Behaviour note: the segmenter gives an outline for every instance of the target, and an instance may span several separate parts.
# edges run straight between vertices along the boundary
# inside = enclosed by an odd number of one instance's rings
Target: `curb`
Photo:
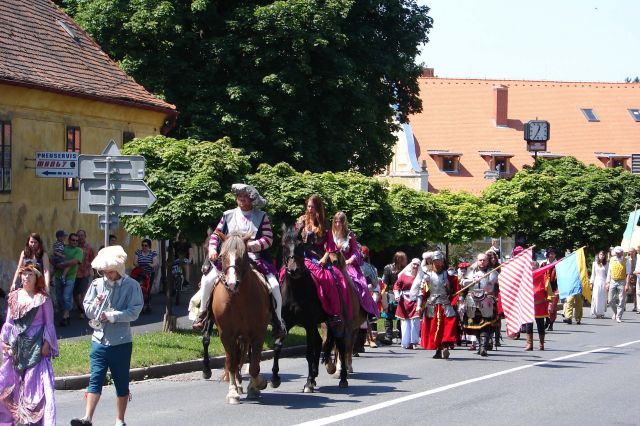
[[[202,370],[203,366],[203,359],[179,362],[171,364],[164,364],[131,369],[129,373],[129,381],[140,381],[155,378],[160,378],[172,375],[189,373]],[[59,377],[55,379],[55,390],[79,390],[84,389],[88,386],[90,375],[84,375]],[[306,353],[306,345],[295,346],[282,348],[281,353],[281,357],[295,357],[300,356]],[[210,368],[224,368],[225,356],[210,357]],[[262,351],[261,361],[273,358],[274,354],[274,350]]]

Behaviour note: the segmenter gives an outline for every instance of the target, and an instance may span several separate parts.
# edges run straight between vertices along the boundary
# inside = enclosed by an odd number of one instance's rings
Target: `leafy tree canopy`
[[[155,239],[175,239],[179,230],[183,231],[190,240],[198,242],[203,241],[207,224],[216,224],[224,210],[233,204],[233,198],[229,191],[232,184],[241,181],[248,172],[250,167],[248,157],[241,154],[239,150],[232,148],[228,140],[224,139],[216,142],[199,141],[192,139],[178,140],[161,136],[135,139],[124,146],[122,153],[126,155],[143,155],[146,160],[146,174],[145,181],[158,199],[144,216],[128,216],[124,220],[125,229],[133,235],[145,235]]]
[[[166,0],[56,0],[101,46],[124,70],[147,88],[177,106],[179,112],[176,136],[212,140],[228,136],[234,146],[244,148],[255,164],[286,161],[298,170],[335,171],[355,169],[367,175],[379,171],[390,162],[398,121],[405,122],[409,114],[421,111],[417,78],[421,73],[421,66],[414,63],[421,45],[427,42],[432,20],[428,15],[428,7],[418,5],[416,0],[290,0],[284,1]]]

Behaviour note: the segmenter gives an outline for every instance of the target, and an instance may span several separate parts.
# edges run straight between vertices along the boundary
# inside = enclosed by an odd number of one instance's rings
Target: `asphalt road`
[[[433,360],[431,351],[405,350],[396,345],[369,350],[355,361],[348,389],[339,389],[337,380],[322,370],[318,379],[318,388],[315,394],[302,394],[307,367],[304,358],[281,360],[282,385],[278,389],[266,388],[259,401],[242,400],[236,407],[224,403],[228,385],[217,380],[203,380],[195,373],[133,383],[131,387],[132,397],[126,417],[128,425],[258,425],[386,424],[511,425],[639,425],[640,416],[637,406],[640,381],[640,315],[627,312],[623,324],[617,324],[610,319],[600,320],[585,318],[582,325],[556,323],[556,331],[547,333],[546,351],[523,352],[524,342],[505,339],[501,348],[484,358],[462,348],[453,351],[449,360]],[[66,424],[71,417],[81,415],[84,410],[83,391],[56,391],[58,424]],[[114,420],[115,400],[113,387],[107,386],[94,418],[95,425],[112,425]],[[270,377],[271,361],[266,361],[261,367],[266,379]],[[220,377],[220,371],[214,371],[214,379]]]

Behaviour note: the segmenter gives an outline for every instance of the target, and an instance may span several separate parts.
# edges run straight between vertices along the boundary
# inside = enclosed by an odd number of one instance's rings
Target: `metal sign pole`
[[[104,247],[107,247],[109,242],[110,222],[109,208],[110,204],[110,173],[111,175],[110,166],[112,158],[110,156],[106,158],[106,171],[105,176],[106,184],[105,189],[106,187],[105,210],[105,223]]]

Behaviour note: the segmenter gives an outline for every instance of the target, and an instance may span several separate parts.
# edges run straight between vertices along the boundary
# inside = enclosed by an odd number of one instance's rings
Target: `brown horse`
[[[246,245],[248,237],[233,233],[225,237],[220,256],[223,269],[213,293],[212,313],[226,354],[225,367],[229,374],[229,391],[226,397],[226,403],[237,404],[242,391],[240,370],[247,357],[249,360],[249,373],[251,377],[247,392],[247,399],[257,399],[267,383],[260,375],[260,362],[262,349],[268,324],[271,318],[269,292],[248,256]]]
[[[346,265],[344,257],[339,253],[331,253],[329,258],[333,266],[339,269],[343,275],[348,287],[351,306],[352,307],[350,315],[343,311],[345,320],[339,327],[330,327],[322,326],[324,334],[323,349],[324,354],[323,359],[326,369],[329,374],[334,374],[339,369],[340,378],[339,387],[347,387],[348,383],[346,379],[347,372],[353,373],[352,362],[354,344],[361,325],[368,320],[367,314],[361,307],[360,302],[355,287],[350,278],[346,270]],[[342,342],[344,342],[344,358],[342,355]],[[335,354],[335,361],[331,355],[333,351]]]

